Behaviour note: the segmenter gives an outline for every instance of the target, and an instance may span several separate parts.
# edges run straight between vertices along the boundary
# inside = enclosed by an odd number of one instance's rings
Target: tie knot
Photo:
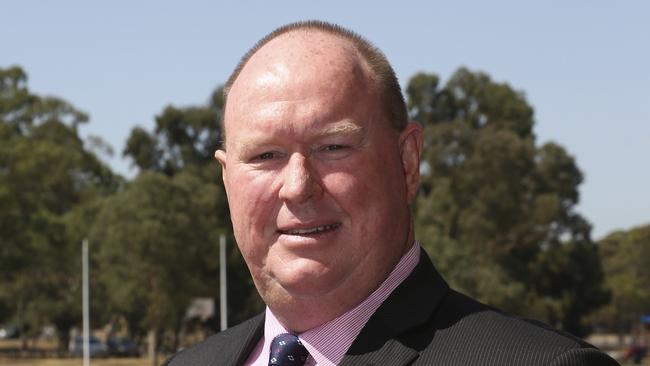
[[[309,353],[296,335],[286,333],[278,335],[274,338],[271,344],[269,366],[300,366],[304,365],[309,354]]]

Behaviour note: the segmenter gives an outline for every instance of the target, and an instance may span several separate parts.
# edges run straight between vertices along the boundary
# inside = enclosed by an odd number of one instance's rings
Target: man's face
[[[260,293],[269,306],[298,299],[340,295],[343,303],[351,296],[367,295],[381,282],[411,244],[412,237],[408,207],[417,186],[418,144],[420,129],[411,123],[400,135],[384,119],[373,84],[349,45],[327,36],[308,42],[299,37],[281,36],[258,51],[248,63],[231,89],[226,109],[225,127],[227,139],[225,151],[218,151],[216,157],[221,162],[236,239]]]

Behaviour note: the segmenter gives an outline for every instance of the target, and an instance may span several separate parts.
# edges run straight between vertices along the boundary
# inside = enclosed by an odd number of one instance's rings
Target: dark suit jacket
[[[409,277],[394,291],[369,320],[346,354],[340,365],[370,365],[393,366],[413,365],[466,366],[542,365],[563,366],[601,366],[618,365],[615,361],[584,341],[548,327],[543,324],[506,315],[450,289],[434,268],[426,253],[422,251],[420,261]],[[241,366],[263,335],[264,314],[260,314],[246,322],[210,337],[201,343],[177,354],[168,360],[164,365],[173,366]]]

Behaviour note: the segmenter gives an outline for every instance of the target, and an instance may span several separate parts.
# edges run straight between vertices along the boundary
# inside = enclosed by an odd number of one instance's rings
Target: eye
[[[257,156],[257,160],[268,160],[272,159],[276,156],[275,153],[271,152],[266,152]]]
[[[350,145],[344,144],[325,144],[320,146],[316,152],[318,152],[322,159],[331,160],[337,160],[342,159],[348,156],[354,152],[354,149]]]
[[[341,150],[346,148],[347,147],[343,145],[331,144],[333,145],[328,145],[323,148],[324,151],[334,151]]]
[[[287,155],[281,151],[273,150],[267,151],[261,152],[251,156],[248,160],[249,163],[254,164],[260,164],[267,165],[278,161]]]

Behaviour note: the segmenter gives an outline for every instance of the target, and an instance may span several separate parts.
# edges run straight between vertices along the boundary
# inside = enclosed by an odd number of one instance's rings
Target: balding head
[[[320,117],[334,120],[340,117],[336,115],[348,107],[369,110],[369,115],[374,115],[373,121],[384,123],[385,116],[381,112],[380,100],[372,73],[365,61],[349,41],[326,33],[309,33],[296,31],[283,34],[271,40],[252,55],[230,87],[229,100],[225,107],[224,125],[231,129],[234,123],[240,127],[243,122],[241,116],[250,114],[251,105],[263,105],[272,104],[278,106],[283,102],[292,102],[305,100],[314,95],[328,95],[326,113]],[[265,118],[274,118],[275,107],[264,108]],[[277,92],[281,91],[282,97],[278,98]]]
[[[305,52],[309,57],[294,62],[311,62],[332,52],[345,54],[349,61],[355,59],[365,72],[368,87],[377,95],[385,120],[398,131],[402,131],[407,123],[407,114],[404,99],[398,82],[394,72],[388,61],[382,52],[358,34],[334,24],[318,21],[304,21],[290,24],[280,27],[263,38],[245,54],[229,78],[224,88],[224,99],[227,106],[231,91],[243,71],[251,60],[269,44],[282,39],[290,41],[302,38],[306,43],[294,42],[286,44],[285,50],[291,54],[301,51],[305,44],[312,46],[310,52]],[[337,39],[341,42],[324,44],[322,41],[328,39]],[[261,56],[254,58],[265,60]]]

